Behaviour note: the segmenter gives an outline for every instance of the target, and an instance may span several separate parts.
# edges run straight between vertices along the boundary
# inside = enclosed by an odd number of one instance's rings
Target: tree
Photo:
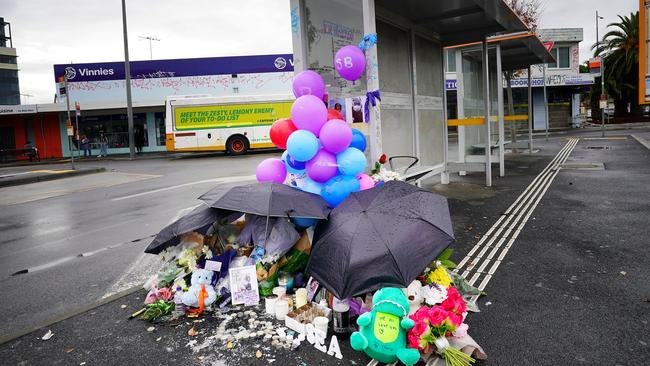
[[[618,16],[620,21],[608,24],[607,28],[613,28],[606,33],[601,40],[591,47],[595,56],[601,55],[605,61],[605,85],[608,93],[613,96],[617,105],[617,113],[626,112],[628,102],[633,106],[637,106],[636,95],[638,76],[637,72],[639,59],[639,12],[632,13],[628,16]]]
[[[506,0],[506,4],[514,11],[532,32],[536,31],[538,27],[538,22],[542,11],[541,0]],[[506,82],[506,90],[509,115],[514,115],[514,105],[511,84],[512,77],[521,72],[521,70],[504,70],[504,74]],[[515,122],[513,121],[511,125],[511,137],[513,143],[517,141]]]

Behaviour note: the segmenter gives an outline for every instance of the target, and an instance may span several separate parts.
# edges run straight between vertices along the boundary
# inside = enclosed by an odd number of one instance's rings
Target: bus
[[[166,151],[187,152],[224,151],[234,155],[244,154],[251,149],[274,147],[269,135],[271,125],[279,118],[290,118],[290,110],[294,99],[293,95],[285,94],[276,95],[255,95],[214,97],[198,96],[175,96],[166,98]]]

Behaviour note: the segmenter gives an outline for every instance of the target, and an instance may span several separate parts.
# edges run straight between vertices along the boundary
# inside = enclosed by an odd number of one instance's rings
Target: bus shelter
[[[419,159],[418,165],[407,174],[417,174],[420,180],[447,171],[447,126],[444,65],[444,47],[464,43],[485,41],[488,36],[505,32],[518,32],[528,30],[523,23],[502,0],[451,0],[440,2],[421,0],[392,1],[388,0],[291,0],[290,4],[295,73],[309,68],[323,76],[329,90],[328,107],[340,104],[348,120],[351,115],[368,136],[369,143],[368,158],[373,164],[382,153],[388,156],[413,156]],[[333,57],[341,47],[374,37],[378,40],[366,50],[366,77],[354,83],[341,79],[334,70]],[[403,169],[412,161],[395,159],[397,170]],[[373,107],[372,100],[380,95],[381,101]],[[359,110],[365,110],[368,104],[368,111],[359,119]]]
[[[449,126],[458,126],[458,161],[448,163],[447,170],[443,176],[443,183],[448,183],[448,173],[457,172],[462,175],[469,171],[484,171],[486,175],[486,186],[492,186],[492,164],[499,163],[499,176],[505,176],[505,163],[504,159],[505,145],[509,143],[505,135],[505,122],[527,121],[528,127],[528,151],[533,151],[531,98],[532,92],[530,77],[528,84],[528,94],[529,106],[527,115],[504,114],[504,91],[503,71],[515,71],[530,74],[531,65],[547,63],[553,60],[551,55],[536,35],[528,32],[491,36],[484,41],[449,47],[456,49],[455,59],[457,78],[457,118],[448,120]]]

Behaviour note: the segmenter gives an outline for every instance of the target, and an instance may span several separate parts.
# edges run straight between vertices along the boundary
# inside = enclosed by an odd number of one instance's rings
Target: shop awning
[[[497,43],[501,45],[502,70],[515,70],[527,68],[528,66],[538,64],[551,63],[555,61],[553,56],[546,48],[539,38],[534,33],[528,32],[519,32],[519,33],[499,35],[487,38],[488,44],[493,45]],[[478,52],[480,49],[481,42],[473,42],[451,46],[448,48],[464,48],[474,46]],[[474,56],[480,58],[480,52]]]
[[[449,0],[441,1],[419,0],[375,0],[378,10],[382,8],[399,15],[416,25],[429,30],[438,35],[443,46],[448,46],[485,40],[485,36],[505,32],[516,32],[527,31],[527,27],[509,7],[501,0]]]

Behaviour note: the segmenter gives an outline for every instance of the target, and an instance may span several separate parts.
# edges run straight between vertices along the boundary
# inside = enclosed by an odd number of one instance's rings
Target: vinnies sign
[[[139,61],[130,61],[131,75],[131,83],[134,102],[152,105],[163,105],[166,97],[176,95],[186,95],[205,94],[216,96],[244,94],[286,93],[290,90],[293,73],[293,56],[289,54],[182,59]],[[68,86],[71,98],[79,102],[103,104],[123,103],[125,90],[125,71],[123,62],[105,62],[101,63],[67,64],[54,65],[54,78],[59,90],[63,81],[63,75],[68,74]],[[59,97],[59,102],[65,103],[65,97]]]

